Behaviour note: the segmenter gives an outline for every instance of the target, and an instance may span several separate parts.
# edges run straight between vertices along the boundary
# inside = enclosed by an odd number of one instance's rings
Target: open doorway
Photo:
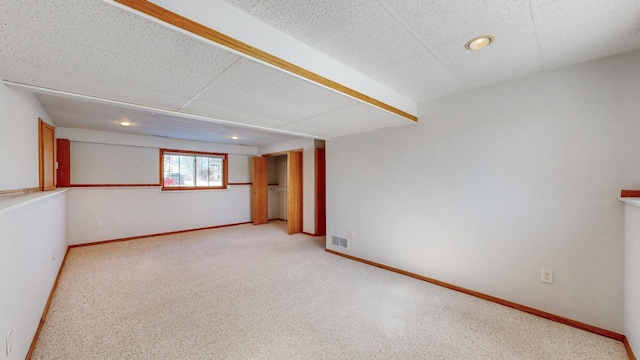
[[[276,156],[268,157],[267,162],[268,184],[268,220],[280,220],[286,222],[288,218],[287,199],[287,192],[288,188],[287,183],[288,178],[287,169],[287,155]]]
[[[287,224],[287,233],[292,234],[302,232],[303,209],[302,168],[302,150],[271,154],[254,158],[253,167],[252,218],[254,225],[263,224],[273,219],[284,220]]]

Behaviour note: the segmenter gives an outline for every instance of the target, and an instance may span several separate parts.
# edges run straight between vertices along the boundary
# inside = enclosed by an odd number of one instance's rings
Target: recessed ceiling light
[[[494,42],[495,41],[495,37],[491,35],[481,35],[483,36],[479,36],[472,39],[466,43],[465,48],[469,49],[470,50],[480,50],[488,46]]]
[[[123,121],[119,122],[120,125],[126,127],[130,126],[131,124],[130,122],[126,121]]]
[[[238,136],[232,136],[231,139],[236,140],[240,139],[239,138]]]

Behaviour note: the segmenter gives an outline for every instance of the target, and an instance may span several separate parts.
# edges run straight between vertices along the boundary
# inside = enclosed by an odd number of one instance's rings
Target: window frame
[[[159,179],[162,191],[179,191],[210,190],[224,190],[228,189],[228,153],[222,153],[206,152],[160,148],[159,151],[159,160],[160,164],[159,169]],[[168,187],[164,185],[164,157],[165,153],[172,155],[185,156],[192,156],[197,157],[198,155],[220,158],[222,159],[222,186],[195,186],[195,177],[193,186],[186,186]]]

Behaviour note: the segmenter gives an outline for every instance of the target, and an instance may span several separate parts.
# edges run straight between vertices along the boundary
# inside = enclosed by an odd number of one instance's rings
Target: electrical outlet
[[[353,231],[349,231],[349,238],[350,240],[354,240],[355,239],[355,235]]]
[[[545,269],[541,269],[541,282],[546,283],[552,284],[554,283],[554,279],[553,270]]]
[[[102,228],[104,226],[104,222],[101,220],[99,220],[98,223],[98,228]]]
[[[8,356],[11,354],[12,348],[12,330],[9,330],[9,331],[6,336],[6,356]]]

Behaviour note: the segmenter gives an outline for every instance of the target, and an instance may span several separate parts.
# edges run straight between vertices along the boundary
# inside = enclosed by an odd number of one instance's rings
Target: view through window
[[[227,177],[226,170],[227,154],[207,153],[161,149],[161,167],[163,189],[167,190],[194,189],[221,189],[227,187]]]

